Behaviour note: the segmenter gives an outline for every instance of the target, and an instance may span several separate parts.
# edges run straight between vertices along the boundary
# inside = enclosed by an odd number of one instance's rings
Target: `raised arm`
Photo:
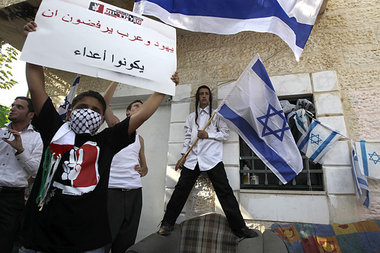
[[[147,120],[157,109],[161,103],[165,96],[165,94],[154,92],[142,106],[142,108],[137,112],[131,116],[129,123],[128,133],[130,134],[133,132]],[[176,71],[174,75],[172,75],[171,79],[177,86],[179,82],[178,74]]]
[[[45,85],[43,68],[41,66],[28,63],[26,65],[26,77],[33,105],[35,110],[35,114],[38,116],[41,110],[43,105],[48,97],[48,96],[45,90]],[[33,20],[24,26],[24,33],[26,36],[31,32],[36,31],[37,25]]]
[[[111,83],[106,90],[104,94],[104,98],[107,106],[104,117],[108,126],[111,127],[120,122],[120,119],[114,115],[114,114],[109,105],[111,101],[115,91],[118,84],[117,82],[111,82]]]

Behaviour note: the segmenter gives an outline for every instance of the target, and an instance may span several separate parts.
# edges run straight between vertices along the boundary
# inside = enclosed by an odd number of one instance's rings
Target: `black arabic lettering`
[[[121,60],[120,59],[118,63],[120,64],[117,66],[118,65],[113,65],[116,67],[125,66],[126,66],[126,60],[125,57],[123,61]]]

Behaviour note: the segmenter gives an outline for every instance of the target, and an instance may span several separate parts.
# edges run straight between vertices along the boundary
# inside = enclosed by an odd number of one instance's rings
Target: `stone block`
[[[276,76],[270,77],[270,79],[278,96],[298,95],[303,94],[311,94],[312,92],[311,83],[310,78],[308,74],[296,74],[292,75]]]
[[[330,194],[355,194],[355,189],[352,171],[352,167],[344,166],[323,166],[325,178],[325,187],[329,195]]]
[[[173,96],[173,101],[176,102],[182,101],[182,102],[186,101],[186,102],[190,100],[191,86],[191,84],[181,84],[176,87],[176,92],[174,98]]]
[[[190,103],[188,102],[184,103],[173,103],[171,106],[171,117],[170,121],[171,123],[176,122],[184,122],[186,121],[186,117],[189,115],[190,111]]]
[[[169,143],[168,148],[168,164],[171,165],[175,165],[178,160],[181,156],[181,152],[183,147],[183,144],[181,143]]]
[[[323,158],[323,165],[342,165],[351,166],[351,155],[349,146],[347,141],[337,141],[332,147],[325,155]]]
[[[171,123],[170,126],[170,130],[169,141],[172,142],[182,142],[183,144],[184,138],[184,123]]]
[[[244,219],[250,219],[283,222],[296,222],[313,223],[328,224],[329,222],[328,202],[326,196],[322,195],[280,194],[276,194],[272,192],[260,194],[260,193],[255,192],[253,193],[240,193],[240,197],[241,209],[244,210],[243,214],[245,214]]]
[[[338,89],[337,80],[337,76],[335,71],[322,71],[324,72],[319,72],[311,74],[312,78],[313,90],[314,92],[318,92],[337,91]]]
[[[346,125],[344,120],[344,116],[325,116],[323,117],[319,117],[318,120],[331,128],[331,129],[339,131],[342,135],[347,136]]]
[[[331,223],[344,224],[361,221],[360,220],[358,214],[358,205],[360,205],[355,195],[348,196],[342,195],[329,195],[328,198],[329,198],[330,206],[330,215]]]
[[[225,143],[223,146],[223,160],[224,164],[229,165],[233,165],[238,166],[239,164],[239,143]]]
[[[329,93],[322,93],[318,94],[318,93],[314,95],[314,99],[317,117],[323,115],[332,115],[343,114],[343,112],[340,94],[337,92],[331,92]]]
[[[232,189],[232,190],[236,191],[240,190],[240,177],[239,168],[235,167],[225,167],[225,169],[229,183]]]

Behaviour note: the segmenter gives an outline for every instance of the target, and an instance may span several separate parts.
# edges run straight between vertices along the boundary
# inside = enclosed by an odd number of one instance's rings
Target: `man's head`
[[[208,105],[212,103],[212,95],[211,91],[209,87],[205,85],[201,85],[197,90],[196,95],[196,105],[197,107],[199,103],[199,107],[203,109],[204,108],[208,106]]]
[[[12,103],[10,111],[8,115],[8,119],[14,123],[17,123],[22,122],[27,123],[33,118],[34,114],[34,110],[32,102],[30,98],[19,96],[20,97],[16,97],[14,102]]]
[[[144,103],[140,100],[135,100],[129,104],[126,109],[126,115],[127,117],[132,116],[132,115],[140,110],[143,104]]]
[[[106,103],[102,95],[99,93],[95,91],[89,90],[90,91],[83,92],[79,94],[73,99],[72,104],[72,110],[81,109],[90,109],[98,113],[103,116],[105,112],[106,108]]]
[[[75,133],[80,134],[87,133],[93,135],[97,132],[104,120],[103,116],[105,112],[106,108],[106,104],[104,98],[100,93],[93,91],[89,90],[81,93],[74,98],[72,104],[72,109],[68,113],[71,128]]]

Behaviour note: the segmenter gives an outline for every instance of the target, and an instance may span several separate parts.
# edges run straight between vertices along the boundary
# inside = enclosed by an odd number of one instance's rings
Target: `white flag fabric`
[[[270,1],[264,0],[214,0],[200,1],[178,0],[136,0],[133,11],[139,14],[143,14],[155,16],[159,18],[164,22],[182,29],[198,32],[214,33],[219,34],[234,34],[244,31],[266,32],[278,35],[293,51],[297,60],[298,61],[307,41],[323,2],[323,0],[274,0]]]
[[[333,130],[325,125],[321,124],[321,122],[317,120],[313,120],[312,124],[310,125],[309,129],[306,134],[305,134],[299,139],[298,144],[299,149],[309,158],[315,163],[322,163],[322,158],[341,136],[337,131]]]
[[[302,158],[292,135],[279,101],[263,64],[257,54],[236,82],[235,85],[219,107],[218,113],[227,120],[231,128],[235,130],[253,151],[278,178],[285,184],[293,179],[303,168]]]
[[[65,120],[66,118],[67,112],[70,108],[71,109],[72,104],[72,100],[73,100],[76,94],[77,89],[79,81],[80,81],[80,75],[77,75],[76,79],[75,79],[73,84],[67,96],[65,97],[64,102],[63,104],[59,106],[58,110],[58,114],[59,114],[62,120]]]
[[[362,202],[364,206],[369,207],[370,203],[369,192],[369,188],[367,180],[362,171],[363,171],[360,167],[359,160],[357,154],[357,152],[355,146],[351,142],[351,146],[352,154],[351,152],[352,166],[353,172],[356,189],[357,195],[359,199],[365,198]]]
[[[371,142],[363,140],[359,142],[355,142],[355,145],[357,152],[359,167],[360,167],[362,172],[365,176],[370,177],[376,179],[380,179],[380,142]]]

